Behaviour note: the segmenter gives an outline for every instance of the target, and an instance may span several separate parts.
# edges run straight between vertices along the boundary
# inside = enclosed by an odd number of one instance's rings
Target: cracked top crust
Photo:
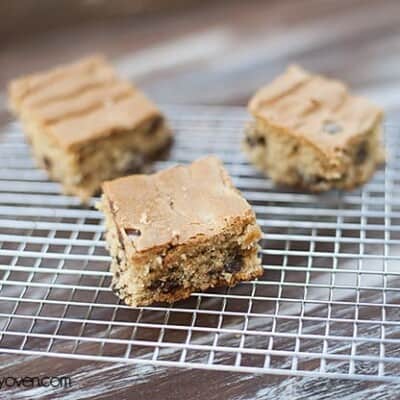
[[[107,201],[113,213],[116,224],[132,241],[137,252],[145,251],[156,247],[181,244],[190,240],[220,233],[231,223],[237,223],[242,225],[255,222],[255,216],[249,204],[233,185],[229,176],[219,159],[213,156],[197,160],[189,166],[178,166],[150,175],[132,175],[103,183],[103,201]]]
[[[313,75],[298,66],[290,66],[285,73],[279,76],[268,85],[258,91],[249,103],[249,110],[257,118],[265,122],[270,126],[281,130],[286,133],[299,137],[316,146],[325,153],[329,153],[345,147],[352,138],[370,132],[382,119],[383,115],[382,110],[364,98],[351,95],[348,89],[343,83],[317,75]]]
[[[49,71],[26,76],[12,81],[9,86],[9,96],[11,109],[23,118],[26,122],[35,124],[54,137],[57,142],[63,147],[68,148],[96,138],[108,136],[116,132],[133,129],[149,119],[161,116],[160,112],[154,104],[128,82],[118,77],[115,71],[103,56],[97,55],[82,59],[74,63],[57,67]]]

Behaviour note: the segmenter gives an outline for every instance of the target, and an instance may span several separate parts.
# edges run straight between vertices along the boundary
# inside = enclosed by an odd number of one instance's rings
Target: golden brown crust
[[[370,131],[381,121],[383,114],[381,109],[371,103],[366,99],[351,95],[347,87],[338,81],[311,74],[297,66],[290,66],[287,71],[272,82],[258,91],[249,103],[249,110],[255,117],[264,121],[271,127],[303,140],[317,149],[326,156],[330,158],[335,158],[338,151],[347,147],[350,141]]]
[[[177,166],[152,175],[133,175],[103,183],[103,189],[104,195],[111,205],[115,216],[116,223],[121,230],[128,233],[137,253],[144,252],[150,249],[171,244],[176,245],[195,239],[201,240],[211,235],[215,235],[222,231],[228,224],[236,220],[240,224],[255,222],[255,216],[249,204],[234,187],[227,173],[220,162],[216,157],[211,156],[199,160],[188,166]]]
[[[60,100],[56,102],[51,102],[40,107],[32,108],[33,115],[32,118],[36,117],[43,124],[52,124],[74,117],[86,114],[101,107],[101,106],[110,102],[114,102],[118,100],[132,95],[136,90],[130,83],[123,81],[112,81],[99,87],[95,87],[88,91],[83,92],[80,96],[70,97],[64,100]],[[31,114],[29,108],[26,112],[27,117]]]
[[[100,64],[104,63],[106,59],[101,55],[92,55],[94,56],[89,56],[67,65],[63,65],[52,69],[52,70],[28,75],[11,81],[9,85],[9,93],[11,101],[11,106],[16,109],[18,108],[23,100],[31,94],[40,91],[43,87],[45,88],[64,78],[64,77],[72,75],[89,74]]]
[[[50,135],[62,148],[69,149],[95,139],[106,137],[125,130],[132,130],[148,120],[161,115],[157,107],[139,91],[127,82],[119,78],[110,64],[101,56],[93,56],[68,65],[58,67],[47,72],[30,75],[13,81],[9,86],[10,106],[23,120],[40,127],[44,134]]]
[[[159,111],[154,104],[147,99],[141,92],[136,92],[128,97],[118,100],[106,102],[99,108],[84,115],[80,115],[57,122],[49,127],[49,131],[57,140],[60,145],[65,148],[69,148],[87,141],[110,136],[122,131],[131,130],[145,122],[160,115]]]

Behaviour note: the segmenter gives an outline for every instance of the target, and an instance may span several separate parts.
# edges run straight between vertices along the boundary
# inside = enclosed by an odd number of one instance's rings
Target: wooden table
[[[283,69],[287,64],[298,63],[312,70],[331,75],[346,81],[358,92],[367,95],[385,107],[390,117],[395,119],[400,108],[400,2],[393,0],[374,1],[358,0],[317,0],[279,1],[268,1],[208,3],[169,14],[157,14],[153,16],[121,18],[67,28],[49,33],[43,33],[3,43],[0,53],[0,83],[3,87],[10,78],[97,51],[105,53],[115,61],[122,73],[136,82],[158,102],[165,103],[244,105],[253,91]],[[180,398],[201,399],[300,399],[361,398],[398,399],[400,386],[348,381],[331,381],[313,378],[299,378],[159,368],[33,357],[1,356],[0,376],[11,375],[20,376],[41,373],[56,375],[71,375],[73,382],[72,388],[59,391],[40,389],[24,392],[19,389],[0,390],[0,399],[41,397],[55,399],[97,398],[108,399],[176,399]],[[4,109],[5,99],[3,94],[1,100],[0,123],[10,118]]]

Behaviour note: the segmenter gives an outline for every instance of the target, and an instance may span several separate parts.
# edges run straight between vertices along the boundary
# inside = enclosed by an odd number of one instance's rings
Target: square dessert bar
[[[129,83],[119,78],[114,70],[102,56],[91,56],[83,59],[75,63],[58,67],[49,71],[28,76],[12,81],[9,87],[10,107],[22,120],[28,140],[32,145],[34,155],[38,164],[47,170],[51,178],[61,182],[65,193],[77,195],[84,201],[99,190],[103,181],[123,175],[130,171],[137,171],[170,142],[171,135],[162,115],[155,105],[138,90]]]
[[[150,175],[132,175],[104,183],[102,200],[98,207],[105,213],[106,229],[106,240],[112,259],[111,270],[113,274],[112,284],[114,291],[126,304],[134,306],[148,305],[154,302],[173,302],[188,297],[191,293],[220,285],[233,285],[240,281],[252,279],[262,275],[263,270],[257,253],[261,231],[256,222],[255,215],[248,203],[234,187],[227,173],[218,159],[211,156],[199,160],[188,166],[178,166]]]
[[[270,84],[258,91],[249,103],[249,109],[255,119],[247,128],[245,135],[244,148],[250,159],[258,168],[270,176],[275,182],[299,187],[314,191],[324,191],[332,188],[343,189],[351,189],[367,181],[373,174],[378,165],[384,161],[384,150],[381,141],[381,134],[382,111],[367,100],[350,94],[347,87],[338,81],[311,74],[296,66],[292,66],[282,75],[278,77]]]

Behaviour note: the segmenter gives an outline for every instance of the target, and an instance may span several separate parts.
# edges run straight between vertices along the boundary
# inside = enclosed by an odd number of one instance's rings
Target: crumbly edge
[[[381,127],[378,123],[374,128],[348,142],[347,148],[338,149],[334,157],[329,158],[312,146],[291,135],[286,134],[278,129],[268,126],[265,122],[257,120],[247,126],[243,143],[243,148],[249,159],[255,166],[268,175],[277,183],[297,187],[315,192],[325,191],[333,188],[350,190],[364,183],[370,179],[376,169],[385,159],[384,150],[381,140]]]
[[[163,118],[157,117],[147,121],[140,126],[134,129],[114,133],[111,137],[97,139],[75,148],[65,149],[58,145],[45,130],[46,128],[36,124],[31,121],[23,120],[24,129],[28,140],[31,144],[36,163],[47,171],[51,179],[61,182],[64,193],[78,196],[84,204],[92,196],[99,192],[102,182],[121,176],[129,172],[141,172],[148,162],[162,151],[168,147],[172,139],[172,134]]]
[[[105,214],[106,236],[106,243],[112,257],[110,270],[113,274],[112,285],[114,292],[127,304],[133,306],[143,306],[158,302],[166,302],[171,303],[189,297],[192,292],[201,291],[221,285],[232,286],[241,281],[254,279],[262,275],[263,271],[258,253],[259,248],[258,243],[261,236],[261,231],[254,219],[243,224],[235,223],[225,228],[222,233],[207,238],[203,237],[191,244],[171,245],[141,254],[135,254],[132,243],[127,250],[128,239],[123,231],[119,230],[108,202],[103,194],[102,202],[97,206]]]

